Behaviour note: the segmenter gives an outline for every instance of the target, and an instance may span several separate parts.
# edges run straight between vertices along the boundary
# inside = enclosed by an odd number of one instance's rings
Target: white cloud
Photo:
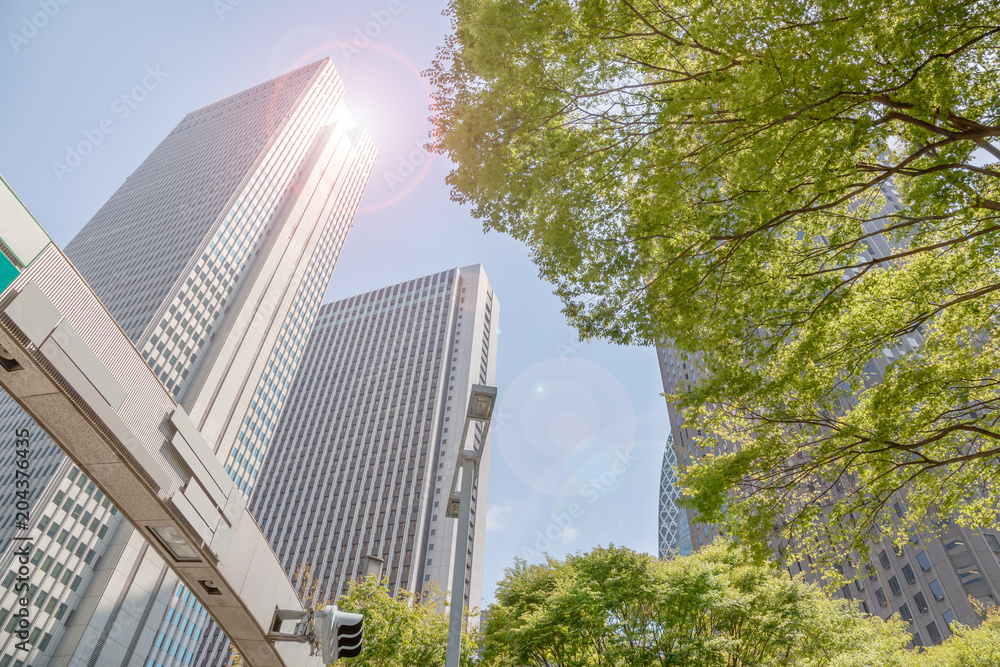
[[[514,508],[512,503],[507,503],[503,505],[492,505],[487,508],[486,528],[487,532],[491,532],[503,529],[509,524],[509,520]]]
[[[568,526],[563,530],[562,535],[562,540],[563,544],[568,544],[577,538],[580,534],[578,529],[572,526]]]

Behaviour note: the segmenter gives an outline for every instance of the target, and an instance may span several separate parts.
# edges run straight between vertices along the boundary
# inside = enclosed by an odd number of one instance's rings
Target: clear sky
[[[540,280],[524,248],[509,238],[484,231],[463,207],[451,202],[446,184],[447,162],[422,151],[428,133],[427,84],[420,77],[449,28],[442,0],[282,0],[173,0],[164,3],[127,0],[8,0],[0,5],[0,80],[4,96],[0,111],[0,171],[60,246],[70,239],[187,112],[318,58],[330,55],[345,82],[348,103],[357,120],[367,126],[381,155],[333,278],[327,301],[453,267],[482,262],[501,303],[497,382],[499,395],[490,471],[484,597],[487,601],[515,555],[538,561],[544,551],[557,556],[611,542],[655,554],[659,469],[669,428],[654,350],[578,342],[548,284]],[[67,151],[84,144],[76,159]]]

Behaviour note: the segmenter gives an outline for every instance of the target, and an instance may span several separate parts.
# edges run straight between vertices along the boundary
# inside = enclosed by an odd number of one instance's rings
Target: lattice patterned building
[[[658,518],[658,543],[660,559],[664,559],[691,554],[692,550],[690,531],[687,514],[678,504],[681,494],[680,483],[677,470],[677,457],[673,445],[672,436],[669,436],[665,447],[660,480]]]

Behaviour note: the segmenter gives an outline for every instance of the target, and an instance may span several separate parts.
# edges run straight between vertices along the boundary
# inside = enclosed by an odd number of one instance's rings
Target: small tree
[[[379,581],[373,576],[351,583],[348,592],[337,600],[338,607],[346,611],[364,614],[364,649],[357,658],[343,660],[343,664],[364,667],[439,667],[445,663],[449,620],[443,602],[444,594],[435,589],[425,590],[420,596],[401,590],[395,597],[389,593],[386,579]],[[475,635],[464,631],[460,663],[464,667],[473,667],[473,657],[478,649]]]
[[[401,589],[395,596],[389,594],[387,577],[380,580],[372,576],[350,582],[348,592],[335,600],[323,599],[319,591],[320,582],[307,562],[297,567],[292,579],[301,603],[308,609],[321,609],[335,602],[341,611],[364,614],[362,653],[355,658],[346,658],[335,663],[344,667],[439,667],[444,664],[447,649],[448,619],[443,593],[435,588],[429,588],[418,596]],[[473,658],[478,648],[475,634],[464,629],[460,662],[461,667],[473,667]],[[244,663],[234,645],[230,644],[231,655],[227,667],[238,667]]]
[[[976,629],[956,623],[952,623],[953,636],[940,645],[931,647],[919,654],[911,654],[905,663],[906,667],[994,667],[1000,664],[1000,608],[994,605],[982,611],[983,621]]]

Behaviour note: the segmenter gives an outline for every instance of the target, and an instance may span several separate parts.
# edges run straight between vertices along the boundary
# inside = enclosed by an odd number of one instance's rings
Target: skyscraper
[[[692,554],[690,530],[687,513],[677,504],[682,495],[677,471],[677,459],[671,436],[666,443],[660,476],[658,519],[658,550],[660,559]]]
[[[1000,530],[979,532],[969,530],[949,522],[944,528],[942,538],[925,540],[913,536],[910,544],[898,550],[890,541],[874,538],[873,562],[846,563],[842,566],[849,583],[840,589],[839,596],[856,600],[864,611],[887,618],[896,613],[907,623],[916,645],[938,644],[951,633],[949,627],[954,620],[972,626],[980,623],[971,599],[988,606],[1000,602]],[[697,426],[686,424],[683,415],[674,404],[667,401],[675,455],[682,465],[712,452],[725,453],[733,451],[734,443],[719,439],[710,447],[700,446],[696,440],[703,434]],[[688,391],[698,380],[697,358],[685,359],[671,348],[665,346],[657,349],[664,390],[668,395]],[[694,547],[699,548],[715,539],[721,532],[720,526],[699,521],[692,509],[685,509]],[[806,561],[785,563],[790,575],[802,573],[808,581],[820,581],[819,577]],[[872,377],[882,377],[889,359],[871,360],[867,368]],[[878,237],[871,239],[877,251],[888,252],[885,239]],[[902,516],[901,498],[892,509],[898,516]]]
[[[712,450],[700,447],[695,440],[702,432],[687,428],[682,415],[673,402],[667,400],[667,408],[672,430],[666,447],[673,452],[672,458],[675,469],[680,468]],[[671,347],[657,347],[657,354],[664,392],[667,396],[690,389],[698,380],[698,371],[695,363],[690,363],[675,352]],[[697,516],[691,508],[678,508],[680,517],[688,526],[688,540],[694,551],[715,539],[719,533],[718,526],[699,521]],[[663,482],[661,476],[661,498],[663,491]],[[668,456],[665,451],[664,468]],[[662,500],[660,507],[662,512],[663,505]]]
[[[365,131],[354,123],[343,102],[343,84],[327,58],[189,113],[66,247],[66,253],[166,386],[194,420],[242,492],[248,493],[256,480],[308,336],[375,159],[375,151]],[[178,615],[178,601],[190,598],[164,564],[71,463],[6,396],[0,407],[1,426],[11,432],[23,423],[34,432],[36,453],[32,523],[39,538],[32,583],[34,638],[30,652],[18,651],[9,633],[0,638],[0,664],[103,665],[190,664],[193,654],[180,638],[199,634],[207,619],[194,604]],[[12,565],[13,508],[4,507],[0,516],[0,573]],[[7,579],[0,614],[4,618],[12,607]],[[171,622],[184,616],[183,631]]]
[[[366,555],[383,559],[390,590],[420,591],[428,584],[450,587],[457,520],[446,517],[446,506],[472,384],[494,384],[499,305],[481,266],[476,265],[434,274],[324,305],[306,349],[250,507],[289,574],[307,563],[319,583],[318,600],[331,599],[346,591],[349,581],[363,575]],[[465,598],[471,609],[480,605],[484,549],[489,437],[480,443],[481,426],[471,427],[468,441],[486,449],[472,506]],[[218,636],[198,656],[198,664],[221,665],[229,645]]]

